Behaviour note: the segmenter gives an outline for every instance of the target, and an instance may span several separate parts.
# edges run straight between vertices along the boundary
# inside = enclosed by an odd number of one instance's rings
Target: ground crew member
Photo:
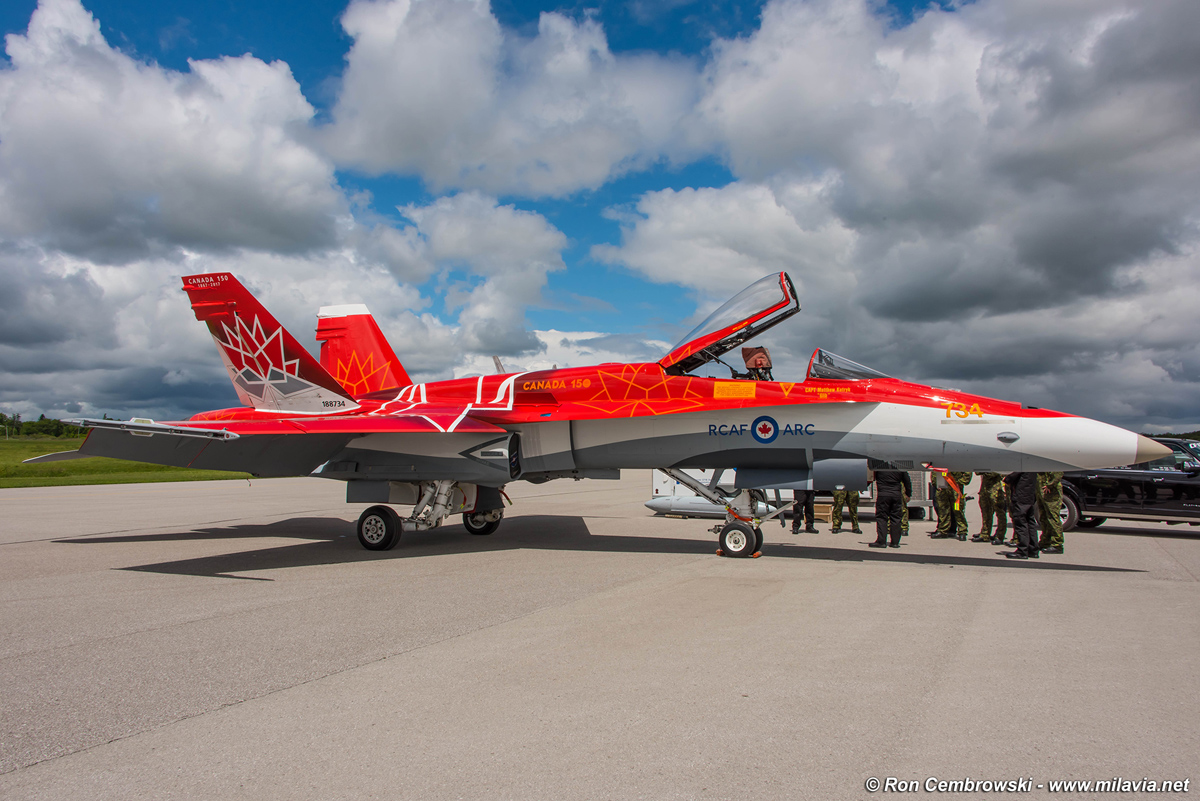
[[[936,496],[938,523],[933,538],[945,538],[956,537],[961,541],[966,541],[968,532],[966,518],[962,508],[964,499],[963,489],[971,480],[972,474],[968,472],[937,471],[938,485]]]
[[[978,501],[982,520],[981,531],[971,539],[975,542],[989,542],[995,545],[1002,545],[1007,531],[1007,503],[1002,476],[995,472],[976,473],[981,479]],[[995,535],[992,535],[993,516],[996,522]]]
[[[909,513],[908,506],[911,496],[911,488],[909,492],[904,494],[902,498],[901,513],[901,536],[908,536],[909,530]],[[908,486],[911,486],[911,478]]]
[[[859,491],[834,490],[833,494],[832,513],[832,532],[837,533],[841,531],[843,505],[848,506],[850,519],[852,524],[852,533],[862,533],[859,526],[858,513]]]
[[[1038,491],[1037,498],[1037,506],[1041,521],[1041,534],[1039,544],[1040,551],[1045,553],[1060,554],[1064,553],[1064,541],[1061,515],[1062,499],[1061,481],[1063,472],[1046,472],[1037,474]]]
[[[966,541],[968,533],[968,524],[966,519],[965,506],[966,497],[965,490],[973,479],[973,473],[969,471],[951,472],[951,474],[959,485],[957,503],[954,507],[955,522],[957,537],[960,541]]]
[[[900,509],[904,502],[905,492],[911,494],[911,480],[906,472],[897,470],[875,471],[875,517],[877,529],[877,538],[868,547],[881,548],[885,547],[900,548],[901,520]]]
[[[814,506],[815,490],[794,490],[795,503],[792,508],[792,522],[791,533],[797,536],[800,532],[801,511],[802,511],[805,525],[804,533],[818,533],[814,523]]]
[[[945,536],[942,532],[949,529],[949,524],[942,522],[952,516],[952,505],[953,492],[948,481],[948,472],[931,467],[930,475],[932,495],[934,503],[934,509],[937,519],[937,524],[930,538],[941,538]]]
[[[1018,559],[1038,558],[1038,539],[1035,515],[1038,493],[1036,473],[1012,473],[1004,479],[1010,503],[1014,533],[1018,543],[1016,551],[1004,554],[1009,558]]]

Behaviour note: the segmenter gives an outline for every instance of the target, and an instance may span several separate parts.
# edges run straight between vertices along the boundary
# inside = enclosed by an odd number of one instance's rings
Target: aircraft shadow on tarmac
[[[266,581],[273,579],[236,574],[287,568],[525,549],[631,553],[714,555],[715,540],[708,538],[702,540],[643,536],[592,536],[584,517],[535,515],[510,518],[495,535],[485,537],[469,535],[461,525],[450,525],[431,531],[406,533],[392,551],[372,552],[362,549],[354,533],[354,523],[337,518],[294,518],[267,524],[239,525],[160,534],[87,537],[54,541],[62,544],[91,545],[114,543],[157,543],[201,540],[224,541],[261,538],[299,538],[305,542],[119,568],[123,570]],[[1131,569],[1066,563],[1059,557],[1037,561],[1013,561],[999,558],[991,551],[987,557],[868,550],[864,541],[851,548],[810,546],[791,542],[782,544],[768,543],[763,550],[766,558],[794,558],[839,561],[869,561],[1063,571],[1116,572],[1145,572]]]

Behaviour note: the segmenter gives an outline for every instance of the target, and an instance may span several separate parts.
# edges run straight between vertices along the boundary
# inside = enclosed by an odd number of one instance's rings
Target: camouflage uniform
[[[1062,548],[1064,543],[1062,523],[1060,515],[1062,504],[1062,491],[1061,486],[1062,472],[1037,473],[1038,490],[1037,501],[1038,513],[1041,519],[1041,527],[1042,531],[1038,547],[1042,549],[1049,547]]]
[[[965,540],[968,532],[965,515],[961,507],[961,499],[958,493],[950,486],[938,487],[935,500],[938,514],[938,523],[934,538],[946,538],[957,535],[958,539]],[[951,472],[950,475],[958,485],[961,492],[968,485],[972,477],[971,472]]]
[[[909,531],[909,517],[908,504],[910,500],[910,496],[902,493],[901,520],[901,528],[902,536],[907,536]]]
[[[858,517],[858,511],[859,491],[834,490],[833,494],[832,511],[832,532],[840,532],[842,521],[842,511],[843,505],[848,506],[853,533],[861,533]]]
[[[1007,499],[1001,474],[993,472],[977,473],[981,479],[978,500],[982,521],[981,531],[977,536],[977,541],[992,541],[992,525],[994,516],[996,525],[994,538],[1002,542],[1007,531]]]

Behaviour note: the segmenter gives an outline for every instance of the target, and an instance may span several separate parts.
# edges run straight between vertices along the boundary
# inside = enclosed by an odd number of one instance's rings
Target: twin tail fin
[[[359,408],[351,393],[309,354],[231,273],[213,273],[183,277],[183,289],[188,295],[197,319],[207,324],[242,404],[260,410],[325,415]]]
[[[316,339],[321,342],[320,363],[347,391],[356,397],[371,392],[394,389],[411,385],[412,381],[365,305],[324,306],[319,310]]]

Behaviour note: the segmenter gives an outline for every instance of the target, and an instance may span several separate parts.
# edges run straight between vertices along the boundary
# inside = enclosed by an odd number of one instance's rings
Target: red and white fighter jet
[[[503,487],[513,480],[540,482],[561,478],[617,478],[622,468],[659,468],[726,508],[726,521],[719,529],[720,551],[729,556],[749,556],[761,549],[761,521],[760,511],[765,489],[864,489],[870,468],[1041,471],[1099,468],[1147,461],[1169,452],[1163,445],[1129,431],[1087,418],[898,380],[818,348],[800,382],[703,378],[690,373],[799,311],[798,298],[786,272],[759,279],[721,307],[656,363],[621,363],[413,383],[364,306],[326,307],[319,314],[320,361],[314,359],[230,273],[187,276],[182,281],[198,320],[208,325],[243,406],[201,413],[181,422],[74,420],[92,430],[78,452],[56,457],[107,456],[168,465],[247,472],[259,476],[315,476],[346,481],[349,503],[372,503],[357,522],[358,539],[367,550],[391,549],[405,531],[434,528],[456,513],[470,533],[491,534],[503,516]],[[685,468],[715,468],[714,480],[705,486],[681,471]],[[720,470],[737,468],[734,490],[719,489]],[[390,505],[413,506],[404,519]]]

